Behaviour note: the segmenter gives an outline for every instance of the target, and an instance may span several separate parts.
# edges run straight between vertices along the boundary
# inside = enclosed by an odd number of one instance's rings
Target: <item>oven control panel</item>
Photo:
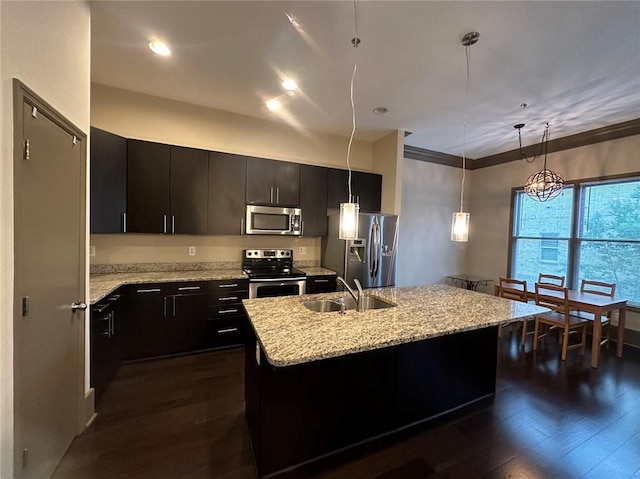
[[[293,258],[293,250],[289,249],[248,249],[244,251],[244,258],[258,259],[261,258]]]

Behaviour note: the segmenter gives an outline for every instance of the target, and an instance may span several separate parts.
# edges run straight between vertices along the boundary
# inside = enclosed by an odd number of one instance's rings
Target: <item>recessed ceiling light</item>
[[[164,43],[160,41],[153,41],[149,43],[149,48],[155,53],[162,56],[167,56],[171,55],[171,52],[168,46]]]
[[[377,115],[381,115],[387,113],[388,111],[389,110],[385,107],[377,107],[373,109],[373,113]]]
[[[281,84],[284,89],[288,91],[294,91],[298,89],[298,86],[296,82],[292,79],[286,78],[288,79],[283,80]]]
[[[275,98],[266,102],[267,107],[270,111],[274,112],[280,109],[282,105],[282,103],[276,98]]]

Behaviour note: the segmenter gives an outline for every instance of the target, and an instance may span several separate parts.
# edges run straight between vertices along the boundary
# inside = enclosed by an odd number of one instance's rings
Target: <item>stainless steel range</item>
[[[287,249],[282,250],[270,249],[248,249],[243,251],[242,269],[249,277],[249,299],[268,297],[295,295],[303,295],[306,291],[306,273],[293,268],[293,250]]]

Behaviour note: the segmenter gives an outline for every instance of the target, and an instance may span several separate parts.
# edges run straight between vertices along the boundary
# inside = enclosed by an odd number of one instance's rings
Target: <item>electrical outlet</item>
[[[190,246],[188,250],[189,257],[190,256],[195,256],[196,254],[196,247],[194,246]]]
[[[306,247],[299,247],[299,254],[302,255],[306,255]]]
[[[89,251],[89,255],[92,257],[94,257],[96,254],[96,250],[95,245],[90,245]]]

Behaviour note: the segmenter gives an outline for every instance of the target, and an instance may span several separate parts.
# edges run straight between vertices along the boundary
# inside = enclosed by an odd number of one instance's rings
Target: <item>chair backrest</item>
[[[570,309],[569,311],[568,288],[561,287],[550,284],[540,283],[535,283],[535,294],[536,304],[540,306],[546,307],[558,313],[565,315],[565,320],[566,322],[569,318]]]
[[[527,302],[527,285],[526,281],[519,280],[510,278],[500,277],[499,280],[498,296],[503,298],[526,302]]]
[[[538,283],[545,284],[550,284],[555,285],[561,287],[565,287],[565,276],[560,276],[540,273],[538,279]]]
[[[587,280],[583,279],[581,283],[580,291],[588,293],[597,294],[613,298],[615,295],[616,283],[606,283],[604,282]]]

